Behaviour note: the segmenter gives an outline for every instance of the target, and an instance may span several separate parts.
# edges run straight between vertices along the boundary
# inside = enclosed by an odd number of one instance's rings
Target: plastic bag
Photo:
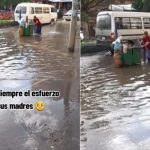
[[[127,44],[123,44],[123,53],[127,53],[128,47],[128,45]]]
[[[122,44],[119,42],[117,40],[114,44],[114,52],[115,52],[122,49]]]
[[[25,22],[23,18],[22,19],[18,21],[20,27],[25,27]]]

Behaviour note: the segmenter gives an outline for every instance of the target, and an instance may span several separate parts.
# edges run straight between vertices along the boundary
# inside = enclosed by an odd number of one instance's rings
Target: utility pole
[[[72,16],[71,20],[70,29],[69,38],[68,49],[70,52],[74,52],[75,45],[76,33],[77,20],[79,5],[79,0],[72,0]]]

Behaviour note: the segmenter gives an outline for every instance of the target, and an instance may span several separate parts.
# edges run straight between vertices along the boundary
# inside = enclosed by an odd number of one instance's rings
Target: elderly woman
[[[42,25],[39,19],[38,19],[35,15],[33,20],[36,28],[35,31],[36,33],[41,34]]]

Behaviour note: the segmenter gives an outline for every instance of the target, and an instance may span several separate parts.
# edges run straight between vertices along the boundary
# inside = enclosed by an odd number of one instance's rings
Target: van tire
[[[53,19],[51,19],[50,24],[52,25],[56,23],[57,22]]]
[[[71,21],[71,19],[65,19],[65,21]]]

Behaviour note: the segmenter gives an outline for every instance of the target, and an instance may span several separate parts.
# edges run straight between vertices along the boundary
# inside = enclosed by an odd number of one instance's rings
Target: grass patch
[[[14,20],[0,20],[0,26],[4,26],[15,25],[15,24]]]

